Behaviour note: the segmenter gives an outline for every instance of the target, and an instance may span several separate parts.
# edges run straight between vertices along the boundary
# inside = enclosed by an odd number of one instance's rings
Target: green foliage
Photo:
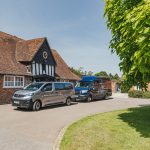
[[[95,76],[99,76],[108,77],[111,79],[117,80],[120,81],[120,78],[118,74],[117,73],[114,75],[113,76],[110,72],[108,75],[106,71],[101,71],[97,73],[96,72]]]
[[[128,91],[130,90],[130,86],[129,88],[126,84],[123,83],[125,82],[122,82],[120,87],[121,89],[121,93],[128,93]]]
[[[129,97],[138,98],[150,98],[150,92],[145,92],[136,90],[134,91],[129,91],[128,94]]]
[[[149,98],[150,100],[150,92],[144,92],[142,97],[145,98]]]
[[[142,98],[143,94],[143,91],[140,91],[136,90],[134,91],[129,91],[128,94],[129,97],[138,98]]]
[[[110,47],[113,54],[114,52],[119,56],[120,60],[120,69],[122,70],[123,74],[123,78],[130,87],[133,85],[139,84],[137,85],[146,89],[146,83],[150,81],[150,0],[104,0],[106,1],[105,12],[105,17],[107,21],[107,25],[108,27],[111,31],[112,35],[112,39],[110,43]]]
[[[85,75],[87,75],[92,76],[93,74],[93,72],[92,71],[88,71]]]
[[[113,76],[110,72],[109,75],[110,79],[113,79]]]
[[[120,80],[120,78],[118,74],[116,73],[113,78],[113,79],[118,80]]]
[[[97,73],[96,72],[95,76],[100,76],[109,77],[106,71],[101,71]]]
[[[80,77],[82,77],[83,73],[82,69],[83,71],[83,69],[81,66],[79,69],[75,69],[72,67],[68,68],[75,74]]]
[[[85,68],[81,67],[78,69],[76,69],[72,67],[68,68],[74,73],[80,77],[82,77],[84,75],[89,75],[89,76],[93,75],[93,72],[91,71],[84,71],[84,69]]]

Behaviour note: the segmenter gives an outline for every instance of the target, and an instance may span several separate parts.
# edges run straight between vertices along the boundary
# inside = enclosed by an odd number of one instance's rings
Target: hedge
[[[128,94],[129,97],[140,98],[142,98],[143,94],[143,91],[139,91],[135,90],[137,91],[129,91]]]
[[[138,98],[150,98],[150,92],[146,92],[140,91],[134,90],[136,91],[129,91],[128,94],[129,97]]]
[[[143,94],[143,98],[150,98],[150,92],[144,92]]]

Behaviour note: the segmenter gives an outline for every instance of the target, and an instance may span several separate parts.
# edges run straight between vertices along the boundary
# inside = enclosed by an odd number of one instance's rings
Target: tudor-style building
[[[31,73],[33,82],[34,81],[54,81],[55,79],[55,71],[56,63],[51,51],[51,49],[46,38],[36,38],[38,39],[34,39],[25,41],[26,40],[21,40],[16,43],[16,58],[19,63],[21,63],[26,66],[28,74],[29,73]]]
[[[34,81],[68,81],[75,82],[80,79],[79,77],[72,73],[69,69],[67,65],[61,57],[56,51],[51,49],[48,42],[46,38],[38,38],[30,40],[25,40],[0,31],[0,104],[9,103],[12,96],[15,91],[22,88],[28,84]]]
[[[3,32],[0,32],[0,104],[7,103],[9,103],[11,97],[14,92],[20,88],[22,88],[33,81],[54,81],[55,79],[55,73],[56,63],[51,51],[51,49],[46,38],[40,38],[29,40],[20,39],[20,38],[13,36]]]

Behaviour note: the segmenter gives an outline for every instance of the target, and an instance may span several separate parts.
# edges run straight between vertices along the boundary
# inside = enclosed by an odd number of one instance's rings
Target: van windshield
[[[77,83],[76,87],[87,87],[87,88],[91,87],[93,82],[85,82],[81,81]]]
[[[24,90],[35,91],[39,89],[44,83],[33,83],[24,88]]]

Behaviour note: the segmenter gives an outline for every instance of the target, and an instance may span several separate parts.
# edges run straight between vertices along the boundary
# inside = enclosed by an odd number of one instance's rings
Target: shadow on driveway
[[[135,128],[136,131],[140,133],[142,137],[149,138],[150,136],[150,106],[142,106],[144,107],[132,108],[128,109],[129,111],[130,112],[124,113],[119,115],[119,119],[120,119],[127,123],[133,128]]]
[[[83,103],[93,103],[99,101],[104,101],[112,99],[115,99],[111,97],[107,98],[109,99],[95,99],[90,102],[87,102],[87,100],[79,100],[76,102]]]
[[[41,108],[39,111],[43,111],[49,109],[56,109],[62,107],[70,107],[70,106],[78,104],[77,102],[71,102],[73,103],[69,106],[68,106],[65,104],[55,104]],[[14,110],[24,112],[35,112],[33,110],[24,108],[14,108]]]

